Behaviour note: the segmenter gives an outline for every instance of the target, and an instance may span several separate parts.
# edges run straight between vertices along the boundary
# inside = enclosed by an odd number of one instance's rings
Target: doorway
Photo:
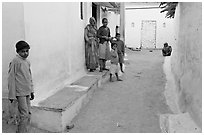
[[[94,17],[96,21],[96,25],[97,23],[97,5],[93,3],[92,4],[92,17]]]
[[[154,20],[142,20],[141,27],[141,48],[156,48],[156,21]]]

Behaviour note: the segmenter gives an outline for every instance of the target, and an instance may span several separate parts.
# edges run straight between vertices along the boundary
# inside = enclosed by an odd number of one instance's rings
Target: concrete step
[[[63,88],[53,95],[42,101],[38,104],[40,106],[32,106],[31,111],[32,111],[32,115],[31,120],[32,126],[52,132],[63,132],[67,129],[65,128],[70,125],[72,120],[88,102],[91,98],[93,94],[93,93],[97,88],[101,86],[101,83],[103,83],[109,78],[105,75],[109,73],[107,72],[99,73],[93,72],[83,77],[70,85]]]

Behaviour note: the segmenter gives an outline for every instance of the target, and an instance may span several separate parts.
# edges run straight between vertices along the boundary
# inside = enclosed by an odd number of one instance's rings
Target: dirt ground
[[[127,50],[128,63],[126,67],[125,72],[121,77],[124,80],[121,82],[108,82],[99,89],[95,91],[92,99],[73,121],[75,127],[68,132],[77,133],[157,133],[161,132],[160,127],[159,118],[160,114],[171,113],[169,108],[166,103],[164,95],[165,85],[165,75],[163,72],[163,63],[164,59],[161,54],[161,50],[154,50],[152,53],[147,50],[139,51],[133,51]]]
[[[83,108],[77,117],[73,120],[74,128],[68,132],[75,133],[157,133],[161,132],[160,128],[159,119],[160,114],[171,113],[171,112],[166,103],[164,95],[165,83],[166,82],[165,77],[162,66],[164,59],[162,55],[160,50],[149,52],[148,50],[138,51],[133,51],[127,50],[127,54],[128,62],[125,69],[125,73],[121,76],[122,82],[117,82],[117,81],[105,83],[102,87],[95,91],[92,98],[88,104]],[[7,125],[4,117],[2,120],[2,133],[14,133],[16,129],[16,125]],[[35,133],[42,133],[48,131],[40,130],[35,128],[31,128],[30,132]]]

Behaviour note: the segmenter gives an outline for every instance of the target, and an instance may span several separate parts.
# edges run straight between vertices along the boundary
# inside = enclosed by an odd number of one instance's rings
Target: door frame
[[[153,48],[156,48],[156,39],[157,25],[157,21],[155,20],[142,20],[141,23],[141,36],[140,41],[141,39],[140,44],[140,48],[143,48],[143,24],[146,22],[154,22],[155,23],[155,27],[154,32],[155,33],[154,36],[154,42],[155,40],[154,44],[155,43]]]

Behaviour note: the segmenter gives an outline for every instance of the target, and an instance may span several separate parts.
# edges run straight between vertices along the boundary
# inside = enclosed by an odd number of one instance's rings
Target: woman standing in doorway
[[[85,56],[86,66],[89,71],[92,72],[98,67],[98,46],[97,31],[96,22],[94,17],[91,17],[89,20],[90,25],[89,23],[85,28],[84,36],[85,40]]]

